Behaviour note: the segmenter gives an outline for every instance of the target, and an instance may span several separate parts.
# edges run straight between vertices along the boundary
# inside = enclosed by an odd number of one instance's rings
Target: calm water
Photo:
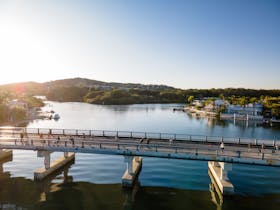
[[[121,179],[126,167],[122,156],[116,156],[89,154],[76,154],[75,164],[69,165],[50,178],[42,182],[33,182],[33,173],[36,168],[43,167],[43,158],[37,158],[36,152],[30,151],[14,151],[13,161],[1,164],[0,185],[0,202],[3,209],[103,209],[135,209],[139,210],[158,209],[207,209],[280,209],[280,168],[242,165],[235,164],[229,173],[229,177],[235,187],[236,195],[221,199],[218,194],[214,192],[208,173],[207,162],[197,161],[175,160],[144,157],[142,170],[138,180],[138,184],[133,191],[122,190]],[[237,123],[192,117],[182,112],[172,112],[173,107],[179,105],[142,105],[108,106],[93,105],[81,103],[62,103],[51,102],[43,109],[53,110],[60,114],[61,119],[57,121],[51,120],[39,120],[29,123],[27,127],[54,128],[67,128],[121,130],[181,133],[226,136],[233,136],[263,138],[280,138],[280,129],[275,127],[264,127],[253,123],[237,122]],[[61,153],[53,153],[52,159],[59,157]]]

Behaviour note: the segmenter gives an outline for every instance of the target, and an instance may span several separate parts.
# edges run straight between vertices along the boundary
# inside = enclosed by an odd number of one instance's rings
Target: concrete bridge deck
[[[260,139],[236,138],[194,135],[180,134],[154,133],[115,131],[84,130],[64,129],[52,129],[30,128],[8,127],[0,127],[0,149],[42,150],[46,151],[90,153],[118,155],[158,157],[163,158],[185,159],[198,160],[227,162],[230,163],[239,163],[263,165],[274,166],[280,166],[280,151],[276,150],[276,145],[280,144],[280,142],[272,139]],[[225,147],[224,151],[220,150],[220,142],[224,142]]]

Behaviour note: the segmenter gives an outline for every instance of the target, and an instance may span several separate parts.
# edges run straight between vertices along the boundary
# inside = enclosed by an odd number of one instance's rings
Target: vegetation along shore
[[[127,83],[110,83],[94,80],[78,78],[58,80],[42,83],[30,82],[9,84],[0,86],[0,121],[11,120],[19,120],[25,117],[30,111],[43,106],[42,100],[33,96],[40,95],[46,96],[47,100],[66,102],[85,102],[95,104],[102,104],[106,105],[119,104],[163,103],[192,103],[196,100],[202,101],[195,108],[200,109],[212,103],[218,99],[225,101],[233,105],[239,105],[244,107],[250,104],[262,103],[264,107],[263,111],[270,110],[273,116],[280,119],[280,90],[276,89],[272,90],[259,89],[261,90],[238,88],[212,89],[180,89],[164,85],[150,85]],[[223,112],[225,108],[224,106],[219,106],[219,113]]]

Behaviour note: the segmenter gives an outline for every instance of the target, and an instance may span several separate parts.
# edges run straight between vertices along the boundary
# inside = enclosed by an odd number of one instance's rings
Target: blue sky
[[[223,88],[227,87],[264,88],[280,88],[280,1],[276,0],[155,0],[124,0],[66,1],[49,0],[44,1],[26,0],[11,1],[0,0],[0,64],[1,74],[0,83],[6,83],[24,81],[36,81],[40,82],[58,79],[76,77],[84,77],[97,80],[119,82],[134,82],[148,84],[165,84],[181,88]]]

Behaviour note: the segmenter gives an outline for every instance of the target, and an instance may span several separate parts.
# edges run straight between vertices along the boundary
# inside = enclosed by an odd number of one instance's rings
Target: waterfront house
[[[248,119],[257,120],[263,120],[263,116],[262,114],[263,110],[263,106],[264,105],[255,103],[256,104],[249,104],[245,106],[237,105],[230,105],[226,106],[226,111],[222,114],[219,116],[222,118],[230,118],[239,119],[250,120]]]
[[[231,114],[238,114],[247,115],[258,116],[262,115],[263,107],[263,105],[261,104],[249,104],[244,107],[240,105],[228,105],[226,108],[226,113]]]
[[[10,109],[17,108],[21,108],[25,110],[28,110],[28,105],[27,103],[22,101],[18,99],[15,99],[10,101],[9,100],[8,105]]]

